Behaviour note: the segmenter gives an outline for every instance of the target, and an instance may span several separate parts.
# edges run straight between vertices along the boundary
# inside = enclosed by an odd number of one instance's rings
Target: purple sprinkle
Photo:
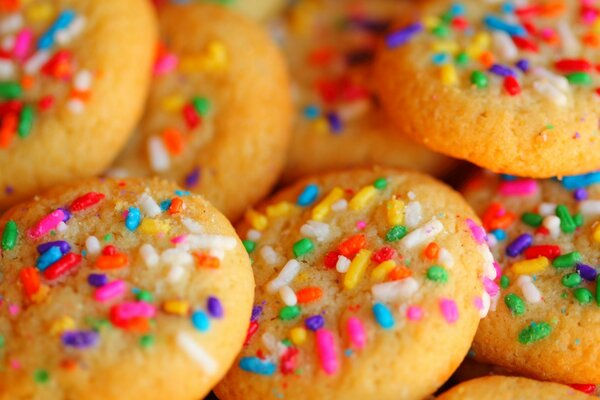
[[[510,76],[515,77],[516,75],[514,71],[509,67],[498,64],[494,64],[488,71],[492,73],[498,75],[502,77],[508,77]]]
[[[59,208],[56,210],[60,210],[63,211],[64,215],[63,223],[64,221],[65,223],[68,221],[69,221],[72,216],[72,214],[65,208]]]
[[[62,254],[64,254],[68,253],[71,249],[71,247],[69,243],[65,241],[52,241],[54,242],[49,242],[41,244],[37,246],[37,250],[39,254],[42,254],[49,250],[52,247],[58,247],[60,250]]]
[[[257,321],[262,314],[263,310],[263,306],[259,305],[257,305],[253,307],[251,315],[251,321]]]
[[[337,113],[330,112],[326,115],[331,131],[334,133],[339,133],[342,131],[343,127],[342,122]]]
[[[412,37],[419,33],[423,30],[423,25],[420,23],[415,23],[395,32],[389,34],[386,38],[386,44],[390,49],[396,48],[403,45],[409,41]]]
[[[591,282],[595,281],[595,280],[597,276],[597,271],[592,267],[588,265],[580,263],[576,263],[576,270],[579,275],[584,279]]]
[[[95,346],[97,343],[99,338],[99,334],[94,331],[67,331],[62,334],[62,341],[63,345],[71,347],[80,348],[87,348]]]
[[[210,296],[207,301],[207,306],[208,312],[212,317],[217,318],[222,318],[224,314],[223,307],[219,299],[213,296]]]
[[[529,71],[530,65],[529,61],[526,59],[521,59],[517,61],[516,66],[519,69],[523,72],[525,73]]]
[[[573,193],[573,196],[576,201],[582,201],[587,199],[588,198],[588,194],[585,188],[577,188],[579,189],[575,189]]]
[[[305,324],[306,328],[310,330],[315,331],[323,327],[324,325],[324,320],[323,316],[319,315],[315,315],[305,319]]]
[[[194,187],[199,183],[200,177],[200,169],[196,167],[185,177],[185,184],[186,188],[190,188]]]
[[[520,254],[525,250],[532,245],[533,241],[533,236],[528,233],[524,233],[515,239],[507,246],[506,250],[506,254],[511,257],[515,257]]]
[[[93,273],[88,275],[88,279],[87,279],[89,284],[94,287],[101,287],[107,284],[108,283],[108,279],[107,275],[103,274],[102,274]]]
[[[5,188],[5,194],[8,195],[12,195],[14,192],[14,188],[11,186],[7,185]]]

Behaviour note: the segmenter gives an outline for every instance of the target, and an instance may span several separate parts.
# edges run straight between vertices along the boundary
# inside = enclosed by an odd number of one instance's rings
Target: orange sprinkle
[[[36,81],[35,77],[30,75],[24,75],[21,79],[21,85],[23,89],[27,90],[31,89],[34,85]]]
[[[30,299],[34,295],[39,291],[40,287],[40,280],[37,268],[31,267],[25,267],[19,271],[19,278],[22,285],[24,294]]]
[[[303,304],[311,302],[317,300],[321,298],[323,293],[321,288],[317,287],[308,287],[301,289],[297,293],[296,291],[297,301],[299,304]]]
[[[504,210],[501,204],[494,202],[488,208],[484,213],[482,219],[484,228],[489,231],[496,229],[503,229],[507,228],[514,222],[516,218],[515,214]]]
[[[590,32],[584,35],[582,39],[585,44],[590,47],[600,47],[600,36],[594,33]]]
[[[0,148],[7,148],[11,144],[14,137],[16,133],[17,121],[17,116],[13,113],[8,113],[3,119],[0,128]]]
[[[412,271],[407,268],[404,266],[398,266],[389,272],[387,278],[391,281],[401,280],[409,277],[412,276]]]
[[[64,359],[66,360],[62,360],[60,364],[61,368],[65,370],[72,371],[76,369],[78,365],[76,360],[71,359]]]
[[[127,331],[138,333],[147,333],[150,329],[149,320],[145,318],[140,317],[136,317],[128,320],[123,324],[119,325],[120,328]]]
[[[353,258],[358,252],[366,246],[366,237],[362,234],[358,234],[348,238],[338,245],[338,252],[342,255],[349,258]]]
[[[562,1],[553,1],[544,4],[541,11],[541,15],[545,17],[557,17],[564,13],[566,6],[564,2]]]
[[[432,243],[428,244],[424,251],[424,255],[427,259],[432,260],[433,260],[437,259],[439,252],[439,246],[434,242],[430,242]]]
[[[173,198],[170,206],[167,212],[171,215],[179,213],[183,208],[183,200],[180,198],[177,197]]]
[[[175,155],[181,154],[184,148],[184,139],[182,134],[178,130],[171,128],[165,129],[162,133],[162,138],[165,145],[170,154]]]
[[[0,3],[0,11],[5,12],[15,12],[19,11],[20,5],[20,0],[1,0]]]
[[[194,255],[196,257],[197,267],[199,268],[218,269],[220,265],[220,260],[216,257],[215,257],[203,252],[201,253],[196,252]]]
[[[491,52],[487,51],[483,51],[485,52],[482,52],[479,58],[480,63],[487,69],[491,67],[495,62],[495,60],[494,56]]]
[[[108,270],[119,269],[127,266],[129,261],[127,254],[118,253],[111,255],[101,255],[96,261],[96,268],[103,270]]]
[[[72,99],[76,99],[80,100],[84,102],[89,102],[89,101],[91,97],[91,91],[81,91],[73,89],[70,93],[70,98]]]

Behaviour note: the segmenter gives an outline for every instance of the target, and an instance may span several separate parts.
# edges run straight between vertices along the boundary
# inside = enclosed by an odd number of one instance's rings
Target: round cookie
[[[452,165],[450,159],[432,152],[410,140],[397,134],[397,130],[381,110],[373,94],[371,79],[371,64],[377,42],[394,16],[410,13],[412,5],[406,2],[393,0],[302,0],[293,4],[283,17],[272,24],[276,36],[280,36],[284,51],[288,59],[294,80],[295,104],[299,116],[294,127],[284,180],[289,181],[309,175],[334,169],[371,165],[375,164],[394,167],[408,167],[440,175],[446,172]]]
[[[30,197],[43,189],[68,180],[96,175],[108,167],[124,146],[131,131],[141,115],[148,88],[156,38],[156,24],[151,6],[144,0],[60,0],[56,1],[42,0],[38,1],[5,1],[0,8],[0,209],[4,209],[20,200]]]
[[[160,28],[163,42],[154,67],[155,74],[145,115],[136,134],[109,174],[113,176],[140,176],[159,175],[181,183],[185,188],[202,194],[231,220],[237,219],[248,206],[255,203],[270,191],[283,168],[290,134],[291,112],[291,98],[287,73],[280,53],[263,30],[256,24],[220,6],[194,3],[185,5],[167,4],[159,10]]]
[[[494,274],[489,251],[483,242],[483,232],[471,210],[455,192],[427,176],[412,172],[373,168],[346,171],[305,179],[283,190],[258,208],[250,211],[238,229],[251,256],[256,282],[255,304],[245,346],[237,361],[215,391],[220,400],[239,399],[370,398],[385,399],[420,399],[436,390],[456,369],[467,352],[481,315],[485,315],[488,299],[480,281],[484,270]]]
[[[600,174],[565,177],[562,182],[551,180],[518,179],[487,174],[471,182],[464,191],[466,198],[481,217],[485,228],[489,233],[487,237],[501,274],[496,281],[486,281],[487,286],[494,294],[491,313],[481,323],[474,342],[473,349],[477,358],[539,379],[567,383],[579,383],[600,382],[600,374],[594,366],[600,362],[600,353],[597,349],[596,327],[600,322],[600,293],[598,289],[597,268],[600,256],[597,250],[600,242],[598,223],[600,212],[600,184]]]
[[[425,3],[419,18],[404,20],[386,36],[376,63],[377,90],[388,113],[401,131],[436,151],[470,161],[493,171],[540,178],[586,173],[600,168],[600,145],[598,119],[600,78],[597,69],[599,37],[594,27],[600,14],[589,3],[572,0],[558,2],[532,1],[523,4],[498,2],[436,0]]]
[[[60,187],[6,212],[0,221],[2,274],[0,278],[0,399],[201,399],[226,372],[243,343],[253,300],[253,278],[247,254],[228,221],[200,196],[192,195],[164,180],[91,180]]]
[[[516,377],[508,377],[494,376],[471,380],[463,383],[457,386],[437,397],[438,400],[501,400],[534,399],[557,400],[581,400],[590,399],[592,398],[570,387],[555,383],[549,382],[542,382],[524,378]]]

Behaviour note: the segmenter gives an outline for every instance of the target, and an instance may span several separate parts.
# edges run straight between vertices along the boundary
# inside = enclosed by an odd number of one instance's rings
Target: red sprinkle
[[[397,256],[397,254],[396,250],[390,247],[385,246],[378,250],[372,255],[371,260],[376,263],[379,264],[385,261],[391,260],[393,258]]]
[[[83,195],[74,200],[69,208],[71,212],[76,212],[84,210],[91,207],[95,205],[105,198],[105,195],[101,193],[91,192]]]
[[[580,72],[584,72],[589,71],[593,69],[593,65],[588,61],[584,59],[561,59],[555,63],[555,68],[561,72],[564,73]]]
[[[40,281],[38,271],[35,267],[25,267],[19,271],[19,278],[21,283],[23,287],[23,291],[26,297],[30,298],[38,292],[40,288]]]
[[[250,341],[256,332],[258,331],[259,325],[257,321],[251,321],[247,331],[247,334],[244,343],[244,345],[248,345]]]
[[[515,77],[511,76],[507,76],[504,80],[504,87],[507,92],[508,93],[512,96],[518,95],[521,91],[521,88],[519,83]]]
[[[594,384],[571,384],[570,387],[574,389],[582,392],[587,394],[591,394],[595,392],[596,390],[596,385]]]
[[[537,44],[534,42],[526,38],[518,36],[512,36],[512,38],[516,46],[521,50],[535,52],[535,53],[539,52],[539,48]]]
[[[82,257],[81,255],[72,253],[66,253],[61,259],[57,261],[49,267],[43,272],[44,277],[49,280],[53,280],[57,279],[74,271],[78,266],[81,263]]]
[[[201,119],[194,108],[192,104],[186,104],[182,109],[182,113],[188,128],[189,129],[191,130],[196,128],[197,127],[201,124]]]
[[[526,249],[524,254],[527,259],[533,259],[538,257],[543,256],[549,259],[553,259],[559,256],[561,253],[560,247],[557,245],[535,245],[537,246],[532,246]]]
[[[330,251],[325,255],[324,262],[325,267],[331,269],[335,268],[340,254],[338,252],[334,251]]]

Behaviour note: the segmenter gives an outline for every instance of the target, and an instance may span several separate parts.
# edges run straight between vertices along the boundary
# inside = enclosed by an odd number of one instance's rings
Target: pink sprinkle
[[[64,221],[67,216],[63,210],[57,209],[51,213],[40,220],[38,224],[28,230],[28,237],[33,240],[38,239],[57,227],[59,223]]]
[[[15,359],[11,359],[10,361],[10,365],[12,369],[21,369],[22,367],[22,365],[19,360]]]
[[[414,321],[420,321],[423,317],[423,311],[421,307],[417,306],[409,306],[406,311],[406,316],[409,320]]]
[[[21,60],[25,59],[30,49],[33,38],[33,33],[31,29],[25,28],[19,32],[15,39],[13,50],[13,54],[15,58]]]
[[[8,306],[8,311],[11,316],[16,316],[20,313],[20,309],[21,310],[19,306],[15,304],[12,304]]]
[[[321,366],[325,373],[329,375],[335,374],[339,368],[339,363],[336,350],[334,335],[329,331],[323,328],[316,331],[316,339],[317,351],[320,361]]]
[[[540,31],[540,32],[542,39],[546,40],[550,39],[555,36],[555,32],[553,29],[549,28],[545,28]]]
[[[584,23],[588,25],[593,24],[596,20],[598,12],[594,9],[584,9],[582,13],[582,19]]]
[[[466,222],[470,229],[473,237],[474,239],[478,244],[482,244],[486,243],[485,239],[486,235],[484,229],[476,223],[471,219],[470,218],[466,220]]]
[[[177,236],[172,238],[171,241],[172,243],[177,244],[185,242],[186,239],[188,235],[186,234],[182,234],[184,235]]]
[[[359,230],[363,230],[367,225],[368,224],[364,221],[358,221],[356,224],[356,228]]]
[[[156,60],[154,67],[154,72],[153,70],[155,76],[159,76],[167,74],[173,71],[177,66],[179,61],[176,55],[172,54],[166,54]]]
[[[494,297],[499,291],[499,287],[494,281],[489,279],[490,278],[484,278],[483,281],[484,287],[486,291],[490,296],[490,297]]]
[[[454,300],[442,298],[439,303],[440,310],[446,321],[451,324],[457,321],[459,317],[459,314],[457,306]]]
[[[503,181],[500,185],[499,191],[502,196],[527,196],[532,195],[536,193],[538,189],[538,183],[533,179],[518,179],[511,181]]]
[[[362,349],[366,344],[367,339],[365,329],[363,323],[356,317],[350,317],[347,322],[347,330],[351,341],[354,346],[358,349]]]
[[[125,293],[126,289],[126,285],[125,281],[121,280],[117,280],[110,282],[103,286],[95,290],[94,296],[95,300],[101,302],[105,302],[120,296]]]
[[[483,301],[481,297],[478,296],[474,298],[474,305],[476,309],[481,310],[483,309]]]
[[[496,272],[496,276],[499,277],[502,275],[502,269],[499,263],[495,261],[493,263],[493,267],[495,268]]]
[[[155,316],[156,310],[155,306],[142,302],[130,302],[126,303],[122,303],[115,306],[112,311],[118,319],[125,320],[135,318],[151,318]]]

